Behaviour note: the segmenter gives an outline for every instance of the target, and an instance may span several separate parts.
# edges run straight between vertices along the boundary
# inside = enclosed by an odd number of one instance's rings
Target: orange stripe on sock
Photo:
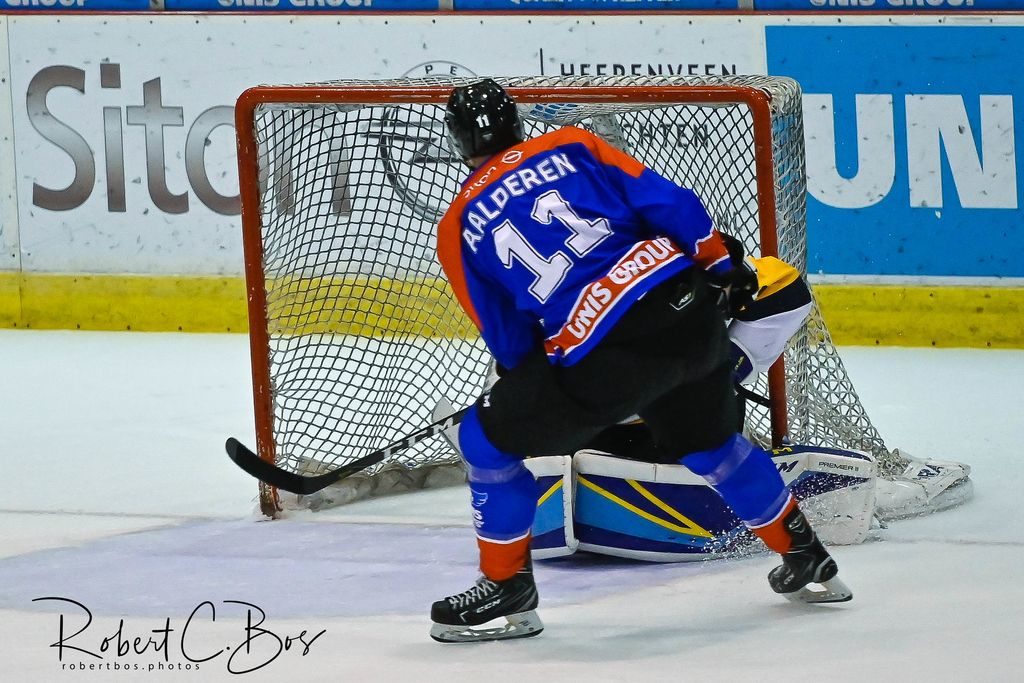
[[[529,555],[529,547],[531,538],[528,534],[525,538],[508,543],[497,543],[478,538],[478,544],[480,552],[480,569],[485,576],[493,581],[501,581],[509,579],[525,566]]]
[[[796,505],[796,501],[791,497],[784,510],[778,515],[774,521],[764,526],[751,529],[768,547],[775,552],[782,554],[786,553],[791,547],[792,539],[784,524],[784,520]]]

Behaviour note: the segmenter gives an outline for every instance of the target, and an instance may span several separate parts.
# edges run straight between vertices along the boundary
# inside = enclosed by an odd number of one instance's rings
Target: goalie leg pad
[[[866,452],[795,445],[776,449],[773,453],[773,459],[787,485],[800,502],[801,508],[814,527],[821,541],[828,545],[847,545],[861,543],[869,537],[875,509],[877,476],[877,465],[873,457]]]
[[[754,539],[747,529],[703,478],[681,465],[643,463],[585,449],[572,457],[575,482],[573,510],[566,509],[566,528],[571,527],[579,550],[646,561],[671,562],[707,559],[708,555],[724,555],[747,547]],[[825,544],[857,544],[868,538],[874,506],[875,463],[869,454],[794,445],[774,452],[771,460]],[[537,464],[547,459],[529,460],[531,469]]]
[[[575,482],[573,471],[573,458],[569,456],[546,456],[527,459],[526,466],[536,479],[537,493],[537,507],[532,529],[531,555],[535,559],[545,559],[570,555],[576,552],[579,544],[574,532],[574,504]]]
[[[707,559],[708,554],[720,550],[739,522],[703,479],[679,465],[655,464],[623,459],[603,453],[585,450],[577,453],[572,460],[576,479],[574,524],[579,550],[620,557],[658,562],[674,562]]]

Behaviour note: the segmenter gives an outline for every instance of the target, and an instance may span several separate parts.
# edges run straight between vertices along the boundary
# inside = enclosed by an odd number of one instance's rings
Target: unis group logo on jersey
[[[940,276],[1024,276],[1024,263],[1018,256],[1024,248],[1021,171],[1024,154],[1017,138],[1024,119],[1024,27],[912,26],[767,26],[768,73],[795,77],[803,86],[808,185],[809,271],[823,273]]]
[[[383,165],[385,177],[397,197],[414,213],[430,223],[440,220],[466,173],[460,157],[453,151],[448,143],[443,120],[443,107],[421,107],[394,106],[384,108],[379,118],[371,123],[365,135],[376,143],[377,154]],[[447,61],[436,60],[419,64],[402,74],[402,78],[459,77],[475,77],[475,73],[463,65]]]

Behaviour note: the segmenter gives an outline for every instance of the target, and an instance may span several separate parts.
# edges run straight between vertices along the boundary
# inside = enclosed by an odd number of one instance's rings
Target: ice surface
[[[1020,450],[1024,351],[846,348],[840,350],[869,413],[889,443],[915,455],[971,463],[976,497],[962,508],[891,524],[874,542],[836,550],[844,578],[856,594],[852,603],[823,607],[793,605],[769,592],[764,576],[775,563],[771,556],[681,565],[657,565],[598,559],[540,563],[537,572],[546,631],[538,638],[498,644],[442,646],[427,638],[429,602],[467,587],[475,576],[475,550],[465,490],[455,488],[370,500],[322,513],[298,513],[280,522],[262,522],[254,515],[255,485],[222,454],[226,435],[253,443],[247,340],[238,335],[0,331],[0,460],[6,485],[0,509],[0,681],[110,680],[443,681],[512,677],[518,680],[913,681],[1020,681],[1017,649],[1024,635],[1024,532],[1018,522],[1024,471]],[[228,657],[236,671],[271,660],[277,641],[265,633],[244,649],[246,606],[232,600],[260,606],[266,615],[263,624],[253,606],[253,631],[315,639],[304,656],[301,640],[242,680],[228,673]],[[116,655],[117,633],[123,643],[160,641],[169,625],[168,650]],[[101,656],[49,647],[59,639],[60,614],[65,618],[65,642]],[[69,597],[89,607],[93,620],[87,627],[81,607],[40,597]],[[82,663],[102,668],[83,672],[67,668]]]

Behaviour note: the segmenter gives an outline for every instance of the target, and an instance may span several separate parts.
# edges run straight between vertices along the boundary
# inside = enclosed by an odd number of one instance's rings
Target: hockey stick
[[[295,494],[306,495],[316,492],[382,461],[389,457],[438,434],[460,423],[469,409],[464,408],[425,427],[386,447],[345,465],[318,475],[301,475],[281,468],[261,458],[255,453],[234,438],[228,438],[225,447],[229,457],[245,472],[269,485]]]
[[[733,384],[738,395],[745,399],[753,402],[764,407],[769,407],[771,403],[770,399],[754,392],[748,389],[740,383],[737,382]]]

